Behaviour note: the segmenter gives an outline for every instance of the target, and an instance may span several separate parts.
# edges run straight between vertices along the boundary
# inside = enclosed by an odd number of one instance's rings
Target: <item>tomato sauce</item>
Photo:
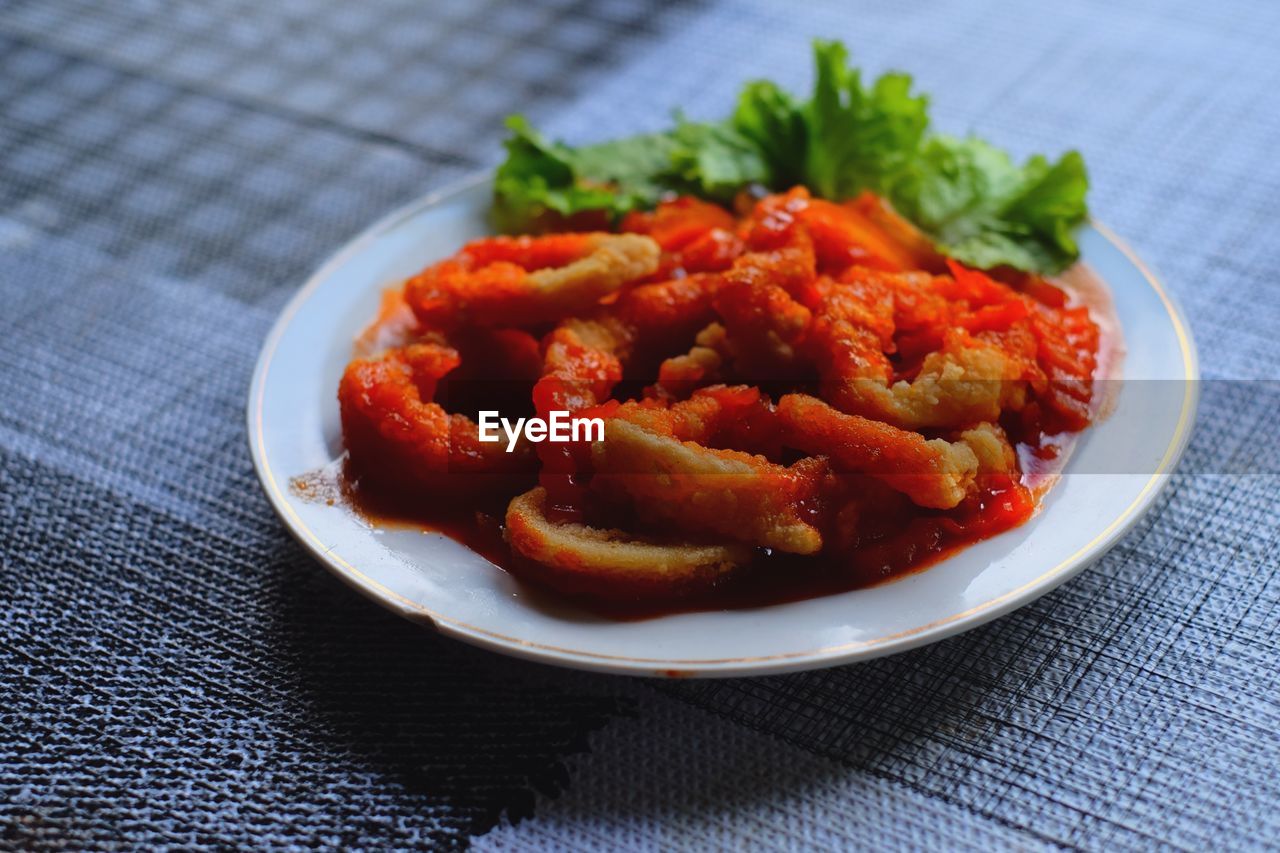
[[[1047,463],[1037,470],[1038,487],[1003,479],[989,483],[959,511],[931,511],[918,508],[881,519],[883,534],[845,557],[801,556],[760,549],[752,563],[712,587],[686,597],[661,601],[610,600],[547,590],[540,579],[546,574],[512,553],[503,538],[504,501],[496,500],[480,506],[452,507],[425,501],[400,490],[373,485],[345,458],[333,466],[293,479],[290,489],[301,497],[347,507],[372,527],[406,529],[448,536],[522,582],[534,595],[551,594],[600,615],[619,620],[637,620],[684,612],[749,609],[815,598],[881,584],[927,568],[974,543],[1019,526],[1031,517],[1057,466]],[[1020,456],[1037,456],[1041,449],[1020,443]],[[1051,459],[1065,461],[1069,446]]]
[[[428,428],[427,401],[433,400],[442,465],[415,471],[412,459],[366,451],[364,471],[348,458],[290,483],[296,495],[347,507],[372,527],[394,527],[450,536],[541,595],[555,573],[513,552],[503,534],[508,500],[536,485],[544,487],[547,520],[629,531],[642,527],[623,505],[594,490],[591,445],[542,443],[505,468],[495,468],[480,445],[458,455],[457,419],[478,409],[529,412],[566,408],[581,416],[614,417],[624,399],[666,406],[630,374],[649,339],[686,341],[707,322],[711,299],[698,300],[697,278],[703,270],[724,270],[750,241],[768,265],[731,297],[729,286],[713,292],[714,307],[725,324],[773,324],[770,341],[785,340],[779,310],[808,325],[825,285],[795,259],[807,252],[822,264],[944,272],[939,285],[895,307],[905,319],[892,336],[866,345],[884,360],[889,381],[912,381],[953,332],[997,347],[1037,390],[1023,405],[1003,409],[996,425],[1016,453],[1017,465],[982,466],[959,504],[904,497],[902,486],[885,485],[901,471],[833,470],[802,498],[784,498],[801,522],[821,532],[822,553],[804,556],[757,546],[751,560],[708,586],[655,601],[586,597],[559,589],[550,594],[615,619],[643,619],[676,612],[757,608],[868,587],[920,571],[972,544],[1027,522],[1066,464],[1079,431],[1109,411],[1114,384],[1122,353],[1114,315],[1103,285],[1080,265],[1055,282],[1014,273],[989,276],[933,256],[928,246],[886,235],[885,212],[861,202],[845,209],[794,193],[773,197],[742,223],[716,205],[686,200],[627,217],[623,230],[652,235],[665,250],[658,270],[631,290],[603,299],[630,327],[596,327],[630,358],[625,379],[619,359],[532,323],[521,329],[463,329],[445,344],[434,339],[405,347],[399,362],[369,360],[350,367],[339,398],[353,409],[379,402],[382,381],[406,402],[360,433],[346,429],[347,446],[355,450]],[[778,418],[786,407],[783,394],[822,395],[827,377],[771,372],[779,363],[750,365],[748,348],[733,351],[755,383],[727,388],[704,376],[693,384],[714,395],[718,411],[728,412],[719,440],[695,441],[706,450],[745,451],[778,469],[806,458],[793,449],[805,447],[816,466],[826,466],[852,444],[814,446],[783,442]],[[374,328],[357,342],[357,353],[424,335],[403,298],[390,293]],[[876,328],[877,289],[865,281],[861,341]],[[827,325],[835,356],[845,355],[854,333]],[[475,470],[497,479],[501,488],[471,489]],[[535,245],[501,237],[494,244],[506,254]],[[665,282],[661,302],[644,296],[644,281]],[[808,238],[796,239],[795,218],[808,215]],[[920,430],[915,442],[947,436],[947,430]],[[673,321],[683,309],[696,321],[686,330]],[[563,375],[547,368],[557,358],[575,370]],[[429,494],[447,495],[447,502],[423,500]],[[815,358],[805,369],[831,368]],[[736,286],[755,274],[748,266]],[[428,276],[422,290],[436,293]]]

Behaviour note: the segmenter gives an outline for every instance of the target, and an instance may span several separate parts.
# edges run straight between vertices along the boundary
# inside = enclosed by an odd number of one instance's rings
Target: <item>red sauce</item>
[[[614,619],[637,620],[684,612],[748,609],[815,598],[880,584],[925,569],[973,543],[1024,523],[1037,509],[1033,492],[1010,482],[990,482],[964,512],[940,512],[918,509],[882,519],[883,535],[841,558],[801,556],[761,550],[756,559],[715,586],[688,597],[657,602],[604,600],[547,589],[522,559],[512,553],[503,538],[504,501],[480,507],[446,507],[417,500],[403,493],[373,487],[348,462],[293,479],[291,489],[303,497],[346,506],[373,527],[410,529],[447,535],[526,585],[527,594],[569,601],[594,613]]]
[[[558,590],[545,593],[615,619],[642,619],[678,612],[756,608],[835,594],[878,584],[927,568],[964,547],[1027,522],[1066,462],[1078,431],[1107,412],[1106,387],[1118,361],[1115,326],[1101,287],[1082,270],[1073,270],[1068,290],[1032,276],[1006,275],[1005,288],[983,274],[951,264],[952,299],[977,306],[960,320],[941,322],[925,301],[918,306],[920,323],[906,325],[894,342],[893,379],[913,379],[926,355],[940,348],[943,332],[959,324],[973,336],[1010,334],[1008,352],[1021,353],[1043,369],[1041,388],[1033,402],[1000,418],[1000,425],[1017,450],[1020,475],[980,474],[976,491],[947,512],[923,508],[898,495],[881,502],[876,491],[834,492],[863,498],[855,522],[843,519],[822,490],[798,504],[807,522],[823,532],[824,554],[806,557],[760,549],[752,561],[708,588],[682,598],[637,602],[582,598]],[[454,378],[468,381],[502,375],[508,382],[439,381],[448,369],[431,374],[432,388],[417,393],[427,400],[437,393],[451,412],[568,408],[581,416],[604,415],[639,390],[620,383],[621,369],[613,356],[594,362],[565,342],[563,355],[584,371],[573,383],[540,372],[539,344],[531,333],[507,331],[473,335],[453,349],[432,345],[462,364]],[[518,488],[497,490],[498,498],[452,497],[452,505],[422,501],[423,488],[388,488],[345,464],[294,479],[295,493],[346,505],[372,526],[406,528],[447,535],[523,582],[529,595],[541,596],[547,571],[513,554],[503,538],[507,499],[536,484],[526,467],[506,474]],[[734,218],[713,205],[692,201],[629,217],[628,229],[660,237],[670,256],[680,258],[679,274],[718,268],[741,251],[744,231],[733,232]],[[537,482],[546,490],[548,518],[554,522],[587,522],[597,527],[633,530],[633,519],[605,506],[591,488],[588,444],[539,444]],[[859,264],[911,269],[911,251],[876,242],[874,224],[846,212],[810,222],[815,252],[840,254],[851,243],[878,249]],[[771,418],[757,424],[751,415],[798,384],[781,381],[776,390],[766,380],[741,400],[719,399],[721,407],[733,407],[734,445],[757,448],[768,443]],[[776,198],[751,225],[750,239],[766,247],[790,234],[797,202],[790,194]],[[403,299],[392,294],[384,302],[378,325],[386,333],[360,340],[370,348],[419,332]],[[591,407],[595,391],[582,400],[584,378],[612,389],[614,397]],[[783,281],[793,270],[780,249],[772,270]],[[381,484],[404,473],[397,464],[386,463]],[[987,298],[1011,287],[1031,299]],[[815,201],[804,203],[820,213],[835,206]],[[359,459],[357,436],[347,432],[348,445]],[[1030,335],[1033,354],[1018,345]],[[467,396],[468,390],[483,392],[483,399]]]

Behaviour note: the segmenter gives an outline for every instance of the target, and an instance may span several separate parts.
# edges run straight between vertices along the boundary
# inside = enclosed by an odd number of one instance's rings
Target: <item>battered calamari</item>
[[[1088,311],[1046,280],[1024,275],[1000,279],[947,261],[884,201],[867,193],[846,205],[819,200],[800,188],[757,200],[741,197],[737,214],[707,202],[682,197],[624,217],[620,230],[476,240],[386,294],[378,318],[361,337],[339,387],[343,432],[352,462],[372,478],[442,502],[507,499],[505,538],[528,572],[555,587],[612,598],[679,596],[720,584],[734,572],[771,565],[762,554],[832,555],[880,574],[918,563],[955,542],[971,541],[1021,523],[1035,508],[1021,477],[1015,443],[1035,449],[1040,437],[1088,426],[1099,332]],[[533,413],[564,411],[605,420],[604,438],[590,442],[505,445],[480,442],[470,414],[500,385]]]

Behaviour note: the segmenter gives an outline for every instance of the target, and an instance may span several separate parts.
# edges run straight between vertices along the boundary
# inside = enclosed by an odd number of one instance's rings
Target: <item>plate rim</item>
[[[404,204],[365,227],[321,263],[284,305],[264,340],[254,367],[246,406],[247,436],[255,472],[271,507],[288,532],[326,569],[364,596],[410,620],[428,625],[443,635],[510,656],[572,668],[628,675],[670,677],[733,677],[770,674],[835,666],[906,651],[975,628],[1045,595],[1093,564],[1143,517],[1167,485],[1190,440],[1198,412],[1200,372],[1198,354],[1189,323],[1178,302],[1147,263],[1114,231],[1091,217],[1087,223],[1124,255],[1159,297],[1178,339],[1186,386],[1177,426],[1158,466],[1128,507],[1085,545],[1041,574],[1013,589],[954,614],[881,637],[776,654],[697,660],[612,655],[535,642],[472,625],[435,611],[386,587],[328,548],[292,508],[269,463],[263,414],[267,380],[274,355],[295,314],[336,270],[381,235],[423,211],[493,180],[491,171],[480,171]]]

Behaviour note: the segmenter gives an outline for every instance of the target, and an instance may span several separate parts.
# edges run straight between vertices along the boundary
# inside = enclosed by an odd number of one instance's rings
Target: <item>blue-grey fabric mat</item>
[[[923,3],[436,2],[293,0],[281,3],[0,0],[0,742],[0,846],[59,849],[171,846],[533,847],[1178,848],[1242,849],[1280,844],[1280,580],[1280,471],[1275,385],[1242,380],[1280,379],[1280,169],[1275,160],[1280,131],[1280,7],[1267,2],[1030,4],[941,0]],[[842,37],[866,67],[909,69],[933,96],[938,124],[953,132],[977,131],[1020,153],[1081,147],[1092,169],[1094,210],[1156,265],[1188,311],[1210,379],[1188,463],[1154,513],[1095,568],[1028,608],[948,642],[870,664],[780,678],[659,685],[560,672],[500,659],[432,636],[361,601],[315,566],[276,524],[252,476],[241,421],[250,368],[273,316],[312,265],[382,211],[498,159],[501,116],[518,109],[577,141],[660,125],[675,105],[699,117],[723,113],[742,79],[767,75],[801,87],[808,82],[808,39]]]

